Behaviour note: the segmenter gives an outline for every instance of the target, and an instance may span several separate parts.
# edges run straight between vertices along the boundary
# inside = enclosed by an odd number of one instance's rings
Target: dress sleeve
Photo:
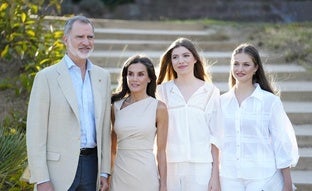
[[[274,151],[275,155],[276,164],[278,169],[285,168],[290,166],[294,167],[297,163],[299,158],[298,147],[295,134],[294,129],[284,109],[280,98],[277,98],[272,105],[271,119],[269,124],[269,128],[271,136]]]
[[[211,144],[213,144],[220,149],[221,149],[222,143],[223,137],[222,139],[223,133],[223,128],[221,118],[221,114],[220,95],[220,90],[214,87],[213,90],[210,100],[210,102],[213,104],[208,104],[208,107],[212,107],[212,113],[206,115],[213,115],[211,116],[207,116],[209,119],[208,124],[209,122],[209,128],[211,136]]]

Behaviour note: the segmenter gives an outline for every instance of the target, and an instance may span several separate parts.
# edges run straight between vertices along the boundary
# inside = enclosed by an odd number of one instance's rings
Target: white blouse
[[[213,144],[220,148],[220,136],[222,135],[220,121],[221,117],[220,98],[220,91],[211,83],[207,83],[207,82],[194,93],[187,102],[185,100],[178,88],[173,81],[174,80],[163,83],[157,87],[157,98],[166,103],[168,109],[169,117],[168,137],[167,146],[167,162],[212,162],[211,148],[211,144]]]
[[[297,143],[293,127],[284,109],[281,101],[279,97],[269,92],[262,90],[258,84],[254,84],[256,88],[252,94],[239,105],[233,89],[221,96],[221,104],[224,129],[224,136],[223,145],[221,151],[221,176],[232,178],[255,179],[260,179],[272,176],[277,169],[285,168],[291,166],[295,166],[299,157]]]

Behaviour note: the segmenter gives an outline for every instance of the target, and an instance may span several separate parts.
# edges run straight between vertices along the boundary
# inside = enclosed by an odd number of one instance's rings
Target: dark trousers
[[[88,155],[79,157],[79,161],[77,170],[73,183],[69,189],[68,191],[96,191],[97,173],[97,163],[98,165],[97,153],[95,153]]]

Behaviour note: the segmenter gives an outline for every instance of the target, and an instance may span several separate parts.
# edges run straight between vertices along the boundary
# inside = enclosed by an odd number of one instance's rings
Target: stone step
[[[183,37],[188,38],[195,41],[220,40],[220,41],[224,40],[225,41],[230,39],[226,34],[220,33],[213,29],[195,30],[167,30],[155,29],[151,30],[141,29],[135,29],[115,28],[95,28],[95,35],[96,39],[113,39],[126,40],[130,39],[141,40],[149,40],[151,39],[164,41],[162,40],[172,41],[179,37]]]
[[[312,80],[312,76],[308,71],[307,73],[304,67],[293,64],[271,64],[269,65],[265,65],[264,68],[268,73],[270,77],[272,77],[275,82],[288,81],[301,81]],[[214,82],[223,82],[228,81],[230,67],[228,63],[228,65],[224,65],[214,64],[216,65],[209,66],[208,65],[207,70],[212,76],[212,78]],[[101,64],[97,64],[109,70],[111,74],[112,80],[113,83],[117,82],[122,66],[114,67],[107,67],[101,65]],[[155,66],[156,70],[158,71],[159,69],[158,65]]]
[[[129,51],[154,50],[161,51],[165,51],[167,48],[172,42],[173,41],[165,40],[156,40],[150,39],[146,40],[126,39],[95,39],[95,50],[107,50],[122,51],[126,50]],[[195,42],[197,46],[198,50],[213,51],[230,51],[234,49],[238,44],[238,42],[228,40],[230,41],[203,41]]]
[[[285,101],[299,101],[297,100],[303,101],[312,102],[312,82],[310,81],[277,81],[276,83],[275,81],[275,85],[280,91],[280,95],[282,100]],[[227,92],[229,88],[227,82],[214,82],[216,86],[220,89],[221,93]]]
[[[96,19],[92,21],[94,22],[95,28],[114,28],[133,29],[154,30],[154,29],[161,30],[179,30],[183,31],[192,29],[197,31],[200,30],[204,30],[208,27],[200,21],[198,22],[177,21],[177,22],[172,21],[168,22],[164,21],[145,21],[127,20],[107,19]]]
[[[147,49],[137,50],[129,50],[128,51],[126,47],[124,50],[96,50],[91,54],[90,58],[94,63],[99,65],[103,67],[121,67],[127,58],[136,54],[142,54],[146,55],[152,59],[152,60],[156,67],[159,63],[159,59],[165,50],[163,51],[152,51]],[[227,65],[230,63],[230,59],[232,52],[230,51],[200,51],[200,55],[207,60],[207,65]],[[265,53],[261,53],[261,57],[264,64],[285,64],[284,56],[271,53],[267,53],[263,52]]]
[[[288,101],[283,101],[284,106],[286,113],[287,111],[288,116],[292,122],[292,123],[297,125],[312,124],[312,102],[301,102],[297,101],[292,102]]]
[[[312,101],[312,82],[306,81],[301,81],[306,79],[306,77],[310,77],[309,73],[305,73],[301,72],[302,67],[289,67],[287,73],[286,70],[288,69],[283,70],[283,67],[279,68],[271,65],[272,66],[267,66],[269,72],[274,72],[275,80],[275,85],[280,91],[282,100],[293,101],[299,100],[302,101]],[[219,87],[222,93],[228,90],[228,85],[227,81],[228,79],[228,71],[224,71],[222,74],[220,69],[225,68],[223,67],[214,66],[211,70],[213,78],[213,82]],[[121,71],[121,67],[119,68],[105,68],[110,72],[111,76],[111,80],[113,84],[117,84],[119,80]],[[291,76],[286,78],[285,76]]]
[[[302,79],[303,75],[304,75],[305,71],[306,73],[305,79],[309,78],[312,79],[311,74],[307,72],[306,72],[307,70],[302,66],[295,64],[289,64],[291,63],[284,64],[281,63],[277,64],[264,64],[264,70],[268,72],[275,80],[276,81],[285,81]],[[228,79],[228,75],[230,68],[230,63],[223,64],[219,63],[208,66],[208,70],[212,75],[214,80],[217,81],[227,81]]]
[[[300,156],[299,160],[297,164],[293,169],[296,170],[307,170],[312,171],[312,147],[307,147],[305,148],[299,148],[299,156]]]
[[[304,101],[312,101],[312,82],[304,81],[295,81],[297,82],[291,81],[280,81],[275,83],[277,88],[281,91],[280,94],[282,100],[293,101],[299,101],[297,100]],[[216,86],[220,89],[221,93],[227,92],[229,88],[227,82],[214,82]]]
[[[310,157],[312,157],[312,124],[306,124],[302,125],[294,125],[294,127],[297,139],[298,146],[302,148],[307,148],[308,151],[310,151]],[[306,153],[307,152],[303,153],[306,154]],[[312,169],[312,164],[311,167]]]
[[[311,191],[312,185],[312,171],[296,170],[291,170],[291,174],[293,182],[297,188],[297,190],[295,191]]]

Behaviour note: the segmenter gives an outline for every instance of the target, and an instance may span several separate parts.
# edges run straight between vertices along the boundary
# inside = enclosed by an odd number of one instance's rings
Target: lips
[[[184,69],[187,68],[187,65],[180,65],[176,68],[180,69]]]
[[[78,49],[82,52],[86,52],[86,53],[90,52],[91,49],[90,48],[82,47],[84,48],[80,48]]]
[[[242,77],[246,75],[242,73],[241,73],[236,73],[237,78],[238,77]]]
[[[134,87],[139,87],[141,85],[137,84],[130,84],[130,86],[136,88]]]

